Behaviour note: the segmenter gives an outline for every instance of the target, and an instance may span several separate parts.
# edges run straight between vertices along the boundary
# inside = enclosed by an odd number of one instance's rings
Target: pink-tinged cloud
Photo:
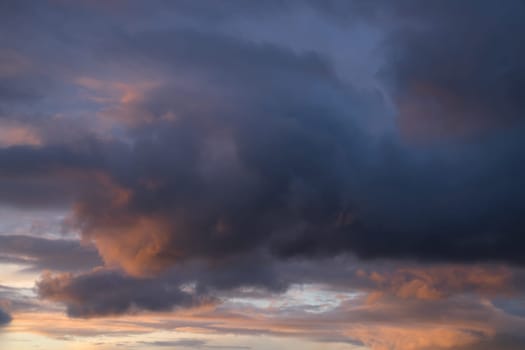
[[[38,146],[42,144],[42,140],[37,130],[30,125],[26,125],[13,123],[5,123],[0,121],[0,147],[18,146],[23,145]]]
[[[377,288],[369,297],[370,303],[384,295],[394,296],[405,299],[437,300],[458,294],[499,295],[510,295],[522,292],[513,286],[515,277],[511,269],[503,266],[476,266],[452,265],[450,266],[437,266],[406,268],[402,268],[384,273],[378,272],[366,272],[358,269],[357,275],[370,280],[376,284]]]

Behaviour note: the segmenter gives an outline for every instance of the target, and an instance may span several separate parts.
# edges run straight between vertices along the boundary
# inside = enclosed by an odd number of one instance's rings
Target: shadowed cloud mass
[[[416,113],[430,119],[434,113],[452,118],[448,109],[456,108],[455,123],[469,123],[473,115],[505,126],[504,120],[513,120],[513,128],[495,128],[482,136],[466,139],[459,137],[422,147],[411,146],[394,130],[372,135],[364,121],[381,112],[386,123],[392,116],[378,91],[360,91],[338,76],[327,58],[316,52],[299,53],[270,43],[259,43],[177,23],[161,28],[111,30],[90,49],[107,60],[118,60],[126,70],[141,67],[159,83],[138,97],[122,98],[126,112],[144,115],[144,120],[122,125],[123,138],[101,139],[95,135],[85,135],[85,142],[71,144],[57,141],[41,146],[12,146],[0,150],[3,176],[11,187],[13,179],[23,175],[29,184],[35,182],[36,191],[17,191],[11,203],[39,200],[24,197],[53,188],[55,181],[77,183],[68,193],[82,186],[84,193],[72,193],[76,219],[84,237],[94,241],[106,262],[119,264],[131,273],[142,274],[191,258],[217,259],[261,249],[272,251],[276,256],[321,255],[349,252],[364,258],[412,258],[442,261],[499,261],[522,264],[523,190],[523,150],[519,112],[520,76],[511,72],[521,72],[519,38],[500,40],[475,36],[475,29],[485,25],[484,17],[501,33],[519,25],[520,3],[491,12],[489,4],[478,5],[468,23],[447,14],[458,12],[452,3],[436,4],[434,12],[415,4],[402,2],[389,17],[393,28],[385,35],[386,77],[395,76],[392,95],[395,102],[400,95],[433,110]],[[483,55],[464,77],[454,71],[465,71],[460,64],[486,46],[513,58],[501,63]],[[475,41],[472,47],[442,40],[427,40],[427,36],[444,35],[444,23],[459,43]],[[90,38],[107,26],[96,29],[81,23],[73,25],[73,33]],[[457,104],[442,103],[439,91],[434,95],[434,85],[454,95]],[[422,92],[437,102],[426,102],[410,86],[419,84],[432,86]],[[73,11],[68,5],[41,9],[50,15]],[[484,67],[494,67],[508,72],[493,79]],[[420,50],[416,40],[448,47]],[[453,62],[432,58],[433,49]],[[487,91],[470,88],[466,83],[491,88]],[[108,106],[103,118],[117,118]],[[399,105],[399,122],[404,124],[403,105]],[[474,100],[483,115],[470,110]],[[378,4],[377,16],[386,16]],[[512,10],[513,16],[508,21],[504,14]]]
[[[423,331],[410,322],[410,306],[420,315],[427,310],[464,304],[470,296],[491,315],[490,322],[478,324],[470,318],[444,330],[443,342],[391,343],[399,330],[388,330],[386,321],[367,330],[354,326],[339,332],[335,338],[376,349],[466,349],[477,341],[515,344],[523,341],[515,332],[523,326],[521,297],[524,292],[525,160],[525,4],[521,1],[372,1],[226,1],[219,3],[189,1],[59,1],[2,1],[0,10],[0,42],[0,206],[25,210],[57,209],[64,212],[64,231],[72,231],[71,237],[34,237],[28,233],[0,235],[0,261],[46,271],[36,283],[37,297],[64,305],[68,316],[82,318],[110,317],[114,315],[221,308],[234,298],[267,298],[283,295],[298,285],[316,285],[330,291],[355,293],[361,303],[357,310],[384,307],[391,323],[404,304],[408,314],[400,316],[414,337]],[[206,342],[191,344],[187,346],[211,348]],[[376,340],[373,331],[388,340]],[[318,341],[334,335],[319,334]],[[344,301],[336,309],[344,312]]]

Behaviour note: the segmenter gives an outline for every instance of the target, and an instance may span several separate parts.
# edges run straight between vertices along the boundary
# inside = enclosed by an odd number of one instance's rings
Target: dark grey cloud
[[[487,339],[475,343],[470,345],[464,346],[454,347],[453,350],[489,350],[494,349],[517,350],[522,349],[525,345],[525,341],[524,337],[511,334],[502,333],[497,335],[493,337],[487,337]]]
[[[92,317],[114,315],[141,310],[158,311],[164,311],[176,308],[195,307],[216,302],[213,298],[203,295],[199,295],[184,291],[176,282],[167,280],[153,280],[132,278],[115,271],[95,270],[95,271],[74,277],[68,274],[54,276],[45,274],[42,279],[36,283],[40,297],[66,303],[68,316],[87,318]]]
[[[442,304],[455,303],[454,308],[458,310],[465,299],[481,297],[494,300],[493,310],[500,309],[503,314],[520,316],[522,306],[519,297],[523,294],[525,277],[522,269],[511,269],[499,266],[428,265],[389,262],[379,263],[366,263],[343,257],[320,260],[295,259],[277,262],[268,257],[251,255],[213,262],[203,261],[180,264],[154,277],[139,277],[127,276],[123,271],[99,269],[91,272],[59,275],[45,275],[35,287],[41,297],[66,305],[70,317],[92,317],[146,311],[170,311],[185,307],[200,306],[201,302],[216,305],[226,304],[223,309],[227,310],[231,298],[239,300],[278,299],[291,287],[299,285],[319,286],[317,291],[321,296],[326,292],[337,294],[352,293],[356,295],[374,295],[381,301],[400,303],[415,301],[421,303],[435,304],[434,317],[439,311]],[[301,305],[297,310],[292,307],[283,309],[282,312],[320,312],[324,306]]]
[[[209,77],[212,92],[215,80],[229,93],[220,100],[226,107],[211,98],[210,111],[194,111],[185,105],[200,101],[198,92],[162,87],[150,96],[146,108],[159,118],[172,110],[180,119],[172,125],[159,120],[160,127],[151,125],[131,131],[137,140],[124,167],[109,170],[117,182],[133,192],[127,211],[121,207],[111,219],[124,215],[129,218],[147,214],[159,218],[167,232],[165,257],[172,255],[170,244],[191,256],[221,256],[266,246],[281,255],[329,255],[348,250],[362,257],[390,257],[463,261],[495,260],[523,263],[518,242],[523,224],[521,180],[525,171],[519,160],[523,155],[519,128],[467,144],[460,141],[446,145],[421,149],[406,147],[396,135],[387,135],[379,141],[367,135],[357,120],[370,114],[369,99],[344,84],[333,74],[328,63],[316,55],[296,55],[277,47],[254,44],[212,34],[173,31],[149,33],[122,41],[127,48],[122,54],[176,69],[183,67]],[[79,214],[88,235],[113,227],[111,220],[99,221],[100,201],[93,197]],[[145,178],[157,183],[157,187],[139,185]],[[123,216],[115,227],[127,230]],[[170,156],[165,158],[159,155],[166,149],[172,150]],[[167,47],[159,44],[170,40],[174,42]],[[174,232],[192,232],[189,237]],[[185,101],[178,101],[176,96],[183,96]]]
[[[148,311],[160,311],[164,312],[186,308],[217,304],[235,294],[239,296],[247,296],[245,289],[258,291],[259,295],[274,295],[284,292],[292,283],[297,282],[302,278],[293,271],[285,272],[280,270],[280,267],[267,258],[255,255],[231,258],[214,264],[205,261],[182,264],[153,277],[135,277],[127,275],[122,270],[98,268],[88,272],[57,274],[44,274],[36,284],[36,291],[41,298],[52,300],[64,304],[70,317],[85,318]]]
[[[30,269],[35,269],[39,271],[45,269],[61,271],[80,271],[96,267],[103,264],[94,246],[82,245],[78,240],[56,239],[47,239],[29,236],[15,235],[0,236],[0,260],[24,265],[28,265]]]
[[[75,223],[85,238],[94,242],[105,261],[135,275],[161,274],[176,266],[197,260],[209,266],[193,278],[160,279],[165,287],[121,273],[95,272],[75,277],[47,278],[39,283],[41,296],[66,302],[70,315],[87,317],[127,312],[136,307],[153,311],[196,302],[180,288],[183,282],[197,282],[197,293],[256,286],[282,292],[291,281],[281,280],[273,265],[293,257],[319,258],[348,253],[366,259],[524,263],[525,187],[523,104],[523,4],[511,1],[505,6],[487,2],[380,2],[356,7],[335,1],[310,3],[280,2],[249,6],[233,1],[227,6],[203,6],[188,2],[174,2],[163,16],[155,9],[159,2],[149,8],[133,1],[120,14],[100,4],[79,8],[43,2],[34,7],[12,2],[7,12],[33,24],[17,31],[20,21],[8,20],[0,28],[14,33],[12,49],[41,61],[40,66],[58,74],[59,78],[85,76],[118,80],[127,73],[138,72],[158,83],[130,102],[120,102],[115,130],[106,138],[87,133],[61,140],[59,133],[42,145],[0,148],[0,201],[20,206],[74,203]],[[385,61],[380,77],[382,92],[360,89],[336,74],[331,57],[317,51],[299,52],[289,47],[232,36],[214,30],[216,21],[293,10],[302,5],[321,10],[322,16],[336,16],[341,26],[357,17],[385,32],[385,41],[378,51]],[[365,120],[392,123],[392,109],[385,100],[393,100],[398,129],[373,134]],[[70,100],[57,91],[44,92],[49,114]],[[101,111],[90,104],[80,106],[95,116]],[[6,93],[6,103],[17,104],[20,99]],[[114,296],[101,293],[116,284]],[[41,264],[61,265],[47,257]],[[22,86],[39,86],[20,79]]]
[[[0,148],[0,163],[7,165],[0,170],[0,186],[1,200],[2,204],[23,208],[69,207],[79,193],[89,190],[97,172],[106,164],[106,157],[115,153],[112,149],[116,149],[121,147],[119,143],[109,145],[105,142],[101,142],[86,135],[75,143],[57,144],[51,144],[40,147],[38,146],[22,145]]]
[[[2,326],[10,323],[12,319],[10,315],[5,311],[1,309],[0,310],[0,326]]]
[[[406,1],[394,6],[402,24],[387,44],[389,52],[385,73],[392,79],[393,94],[401,106],[401,119],[405,129],[420,138],[430,137],[445,139],[451,136],[469,136],[497,131],[501,127],[518,127],[523,124],[525,85],[525,52],[522,43],[525,38],[525,6],[522,1],[509,1],[497,6],[492,1],[432,1],[426,5],[413,1]]]
[[[380,141],[368,135],[359,122],[375,111],[369,104],[382,104],[381,99],[359,91],[340,80],[331,67],[330,60],[317,53],[299,54],[285,48],[217,34],[204,26],[199,31],[176,25],[169,27],[111,31],[92,47],[107,61],[118,60],[131,67],[154,67],[165,74],[168,82],[150,92],[134,107],[153,115],[153,122],[130,128],[131,146],[114,147],[111,153],[93,141],[94,146],[78,152],[69,143],[38,148],[16,147],[1,150],[0,160],[7,188],[18,176],[52,174],[57,178],[68,178],[53,169],[81,171],[91,168],[105,173],[116,186],[132,193],[128,202],[116,209],[103,187],[80,197],[77,216],[86,237],[97,240],[101,234],[115,245],[139,224],[136,218],[146,218],[162,226],[136,240],[138,245],[144,237],[161,238],[163,245],[150,259],[150,264],[168,265],[180,258],[205,257],[221,258],[265,247],[282,256],[305,255],[327,255],[347,251],[366,258],[383,257],[470,261],[495,260],[522,263],[521,247],[523,180],[521,126],[467,143],[459,141],[426,149],[408,148],[397,135],[385,135]],[[435,12],[424,9],[415,3],[402,3],[395,7],[394,18],[401,23],[387,42],[402,53],[388,51],[386,70],[395,82],[393,96],[403,95],[414,79],[445,86],[461,104],[457,111],[468,110],[475,100],[491,119],[510,108],[518,114],[522,109],[518,98],[509,100],[496,94],[490,100],[477,89],[487,85],[488,92],[508,90],[509,78],[494,79],[484,73],[506,67],[519,86],[521,68],[514,52],[519,49],[519,35],[501,40],[475,36],[475,30],[486,22],[503,34],[508,26],[519,25],[519,5],[507,22],[504,6],[493,19],[486,2],[475,8],[473,17],[466,22],[457,18],[458,9],[472,8],[466,5],[434,4]],[[495,42],[506,46],[501,50],[511,62],[477,60],[471,71],[458,66],[474,55],[480,55]],[[75,25],[72,35],[92,37],[91,26]],[[191,76],[190,82],[206,89],[196,89],[176,81],[181,73]],[[12,202],[40,191],[24,191],[10,197],[8,189],[5,198]],[[447,34],[457,29],[454,42],[433,38]],[[452,61],[452,71],[440,72],[448,67],[438,54]],[[176,116],[176,123],[162,118],[170,112]],[[416,49],[424,43],[429,49]],[[450,45],[440,50],[439,43]],[[462,41],[474,45],[462,47]],[[135,259],[131,255],[116,258]]]

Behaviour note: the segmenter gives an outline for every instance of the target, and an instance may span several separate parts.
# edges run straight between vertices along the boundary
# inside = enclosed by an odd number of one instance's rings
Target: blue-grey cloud
[[[148,118],[121,126],[122,137],[103,141],[92,134],[77,142],[55,140],[40,147],[20,146],[0,149],[3,200],[16,205],[41,205],[41,200],[76,201],[76,220],[85,237],[95,241],[106,260],[117,260],[129,269],[133,263],[154,270],[191,258],[225,259],[230,256],[267,249],[279,257],[331,255],[348,251],[363,258],[396,258],[450,261],[500,261],[522,264],[523,190],[523,155],[520,92],[520,29],[513,36],[503,37],[508,30],[521,28],[521,5],[511,1],[508,6],[494,8],[486,1],[478,5],[431,2],[432,11],[411,1],[394,4],[379,3],[356,12],[365,21],[373,23],[387,15],[386,43],[377,52],[385,56],[384,83],[403,124],[405,111],[415,115],[414,127],[435,115],[456,121],[478,135],[473,124],[498,123],[506,119],[513,127],[489,127],[480,137],[451,139],[446,135],[431,144],[414,145],[395,130],[374,136],[363,122],[380,112],[379,122],[390,123],[391,111],[379,91],[363,91],[340,78],[323,52],[298,52],[286,47],[218,33],[210,23],[224,15],[203,15],[217,10],[177,2],[188,21],[169,11],[172,20],[157,26],[147,20],[134,23],[137,11],[132,5],[112,23],[109,9],[95,5],[81,16],[72,6],[40,4],[34,12],[19,4],[9,10],[32,19],[35,28],[26,28],[14,38],[19,50],[50,62],[48,48],[23,39],[26,32],[37,31],[67,57],[83,56],[79,64],[63,59],[69,70],[88,73],[100,68],[136,71],[140,67],[163,79],[128,106],[124,118],[138,112]],[[67,33],[50,27],[49,19],[66,14],[78,19]],[[421,83],[432,101],[422,108],[411,106],[425,100],[411,89]],[[323,16],[333,16],[337,3],[327,7],[313,1],[309,6],[322,9]],[[243,16],[255,16],[261,9],[240,6]],[[140,249],[144,240],[162,243],[160,247]],[[486,25],[494,35],[480,38],[476,33]],[[473,7],[473,14],[466,22],[457,15]],[[126,241],[127,248],[116,253],[111,247]],[[90,50],[98,63],[83,58]],[[100,13],[96,26],[86,20]],[[21,191],[20,176],[31,190]],[[290,11],[301,4],[285,2]],[[118,194],[128,193],[127,199],[115,200]],[[154,5],[147,16],[158,16]],[[9,21],[6,28],[16,28],[17,24]],[[440,96],[441,89],[454,96]],[[263,9],[274,12],[276,4]],[[73,39],[84,38],[82,46]],[[389,16],[382,11],[393,8]],[[350,10],[343,6],[340,15]],[[425,108],[436,105],[430,113]]]
[[[5,325],[10,323],[12,319],[10,315],[5,311],[1,309],[0,310],[0,326]]]
[[[38,292],[41,297],[48,299],[66,303],[68,316],[85,318],[101,316],[116,315],[137,310],[164,311],[176,308],[196,307],[216,302],[213,298],[205,295],[194,294],[184,291],[175,281],[165,280],[160,280],[137,279],[126,276],[116,271],[97,270],[91,273],[83,274],[76,277],[70,274],[64,274],[55,276],[47,274],[37,283]]]
[[[308,281],[336,283],[323,271],[304,270],[306,276],[277,269],[280,263],[297,257],[313,261],[343,253],[373,259],[524,264],[525,190],[523,103],[523,5],[510,0],[505,7],[485,1],[473,2],[432,1],[422,5],[415,1],[383,2],[358,6],[356,2],[330,1],[249,3],[232,1],[228,6],[204,6],[189,2],[130,2],[117,12],[100,3],[75,6],[42,1],[35,5],[4,1],[0,29],[13,35],[1,43],[34,66],[9,68],[9,77],[0,81],[0,110],[6,119],[35,127],[41,144],[0,147],[0,200],[3,204],[24,207],[64,206],[73,208],[74,223],[85,239],[94,243],[106,264],[127,271],[101,271],[57,277],[46,276],[37,286],[42,297],[66,303],[70,316],[89,317],[130,312],[136,308],[155,311],[196,305],[200,299],[248,286],[282,293],[290,284]],[[382,60],[377,89],[363,88],[344,78],[335,67],[333,57],[322,50],[298,50],[284,41],[276,44],[215,29],[222,22],[257,18],[266,31],[273,29],[265,20],[278,12],[284,15],[306,9],[349,31],[356,19],[382,32],[384,39],[374,51]],[[29,240],[21,249],[12,237],[5,239],[5,254],[30,254],[44,267],[63,269],[70,256],[57,253],[57,247],[76,247],[76,243]],[[169,275],[173,270],[196,261],[206,267],[181,272],[184,276]],[[149,83],[148,88],[133,90],[131,78]],[[183,290],[184,283],[195,283],[194,295]],[[368,291],[370,281],[355,283]],[[344,47],[345,37],[333,39]]]
[[[63,271],[77,271],[89,269],[103,264],[96,250],[93,246],[83,246],[78,240],[54,239],[47,239],[29,236],[15,235],[0,236],[0,261],[9,262],[28,266],[28,268],[39,270],[45,269]]]

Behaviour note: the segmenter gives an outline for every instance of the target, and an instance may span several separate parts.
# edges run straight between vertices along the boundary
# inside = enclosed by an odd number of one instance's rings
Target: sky
[[[519,350],[525,347],[525,3],[520,0],[371,0],[74,0],[0,0],[0,349],[114,350],[216,349],[235,350]]]

